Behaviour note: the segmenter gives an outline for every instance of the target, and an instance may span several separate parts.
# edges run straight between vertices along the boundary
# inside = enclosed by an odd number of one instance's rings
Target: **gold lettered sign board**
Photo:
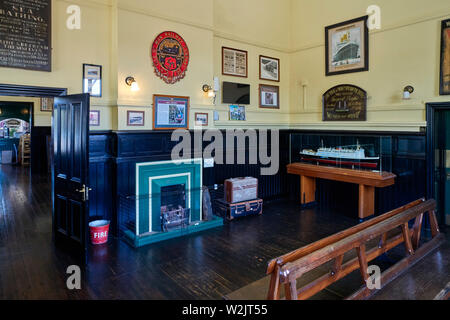
[[[44,71],[51,72],[51,0],[0,0],[0,67],[18,68],[30,70]]]
[[[365,90],[353,85],[339,85],[328,90],[323,96],[323,121],[366,121],[367,94]]]

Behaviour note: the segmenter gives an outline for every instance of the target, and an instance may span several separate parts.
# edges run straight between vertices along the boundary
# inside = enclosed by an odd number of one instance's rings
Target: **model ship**
[[[302,161],[311,162],[320,164],[348,166],[353,168],[356,166],[364,168],[377,169],[379,163],[380,157],[370,157],[366,156],[366,151],[358,143],[355,148],[345,147],[327,148],[323,146],[315,151],[310,149],[306,149],[300,152]]]

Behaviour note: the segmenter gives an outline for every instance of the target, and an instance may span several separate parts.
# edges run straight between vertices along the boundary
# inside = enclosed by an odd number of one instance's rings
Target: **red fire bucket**
[[[99,244],[103,244],[107,242],[108,240],[108,236],[110,221],[104,220],[98,220],[89,223],[90,231],[90,235],[92,244],[96,245]]]

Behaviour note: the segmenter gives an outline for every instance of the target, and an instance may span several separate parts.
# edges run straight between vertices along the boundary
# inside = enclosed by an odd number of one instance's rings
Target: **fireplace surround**
[[[203,218],[202,209],[202,181],[203,163],[202,159],[190,159],[187,160],[136,163],[136,188],[135,195],[127,198],[126,206],[130,208],[129,212],[134,212],[133,224],[128,221],[129,228],[125,231],[126,240],[136,247],[173,238],[216,227],[223,225],[223,220],[215,216],[207,221]]]

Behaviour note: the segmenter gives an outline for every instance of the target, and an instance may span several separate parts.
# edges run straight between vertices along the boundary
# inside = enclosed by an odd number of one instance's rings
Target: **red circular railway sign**
[[[156,74],[168,84],[173,84],[184,78],[189,62],[189,50],[183,38],[175,32],[167,31],[158,35],[155,39],[151,48],[151,54]]]

